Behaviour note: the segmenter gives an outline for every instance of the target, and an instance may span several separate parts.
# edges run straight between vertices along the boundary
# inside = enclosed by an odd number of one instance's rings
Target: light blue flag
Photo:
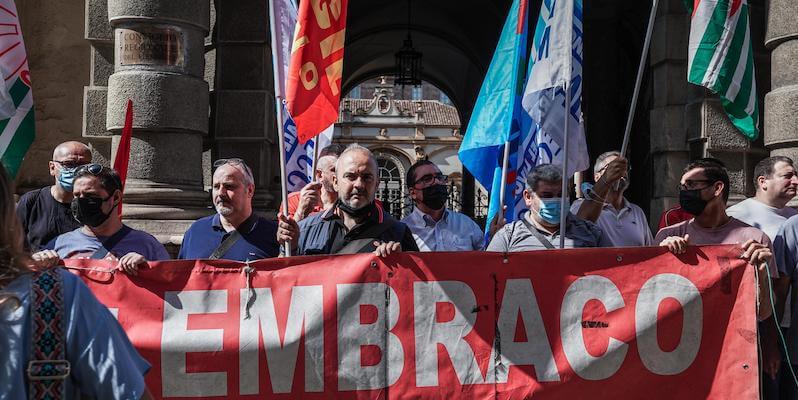
[[[484,80],[459,151],[460,161],[491,195],[488,217],[488,223],[501,208],[498,204],[502,171],[502,161],[505,142],[512,142],[510,151],[517,146],[521,131],[519,118],[525,113],[521,106],[521,96],[523,92],[523,78],[526,70],[527,9],[529,0],[514,0],[511,6],[492,60]],[[511,204],[512,198],[511,193],[512,185],[507,184],[505,204]],[[508,170],[508,180],[511,184],[515,179],[513,161]],[[508,206],[508,214],[513,211]]]
[[[518,167],[514,191],[514,213],[516,218],[526,210],[522,195],[525,185],[525,177],[537,164],[562,164],[564,159],[564,136],[568,134],[568,170],[565,178],[572,176],[575,172],[587,169],[590,163],[585,138],[581,106],[582,80],[582,0],[543,0],[534,35],[528,75],[522,103],[525,114],[521,121],[523,134],[515,162]],[[569,109],[569,131],[564,133],[564,121],[566,113],[564,85],[568,80],[572,99]]]

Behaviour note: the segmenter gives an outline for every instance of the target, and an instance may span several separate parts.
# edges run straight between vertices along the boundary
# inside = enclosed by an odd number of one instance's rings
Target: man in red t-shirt
[[[308,216],[330,208],[335,204],[338,199],[337,193],[333,187],[332,181],[335,174],[335,167],[337,160],[343,149],[341,145],[333,144],[324,148],[319,152],[318,159],[315,164],[314,180],[303,187],[300,191],[290,193],[287,198],[288,208],[288,215],[293,217],[297,222]],[[282,203],[278,211],[282,214],[283,208]]]
[[[683,209],[678,204],[663,212],[659,221],[658,230],[660,230],[664,228],[693,218],[695,216],[689,213]]]

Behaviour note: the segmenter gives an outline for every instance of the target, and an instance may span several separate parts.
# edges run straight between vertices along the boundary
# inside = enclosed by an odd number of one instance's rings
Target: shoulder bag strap
[[[66,359],[64,326],[62,279],[57,268],[51,268],[34,274],[32,278],[31,327],[31,354],[27,370],[27,376],[29,383],[29,399],[63,399],[65,394],[64,385],[65,379],[69,376],[71,367]]]
[[[236,242],[242,238],[241,233],[237,230],[235,230],[226,237],[212,253],[209,258],[213,260],[221,258]]]
[[[532,225],[524,215],[521,218],[522,221],[534,237],[540,241],[542,245],[548,249],[555,249],[555,246]]]

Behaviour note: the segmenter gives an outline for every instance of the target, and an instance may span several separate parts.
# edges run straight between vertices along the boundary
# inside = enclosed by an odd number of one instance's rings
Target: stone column
[[[209,99],[208,85],[205,79],[205,37],[209,30],[210,16],[208,0],[108,0],[108,18],[113,29],[114,72],[108,79],[106,127],[113,133],[112,158],[118,145],[128,99],[134,102],[134,128],[125,196],[124,216],[132,225],[146,229],[164,241],[178,241],[189,221],[208,213],[209,195],[203,191],[202,158],[202,140],[208,129]]]
[[[687,99],[688,84],[686,79],[688,24],[689,18],[681,2],[661,1],[653,32],[649,57],[652,95],[652,104],[649,112],[651,165],[653,171],[649,221],[655,233],[661,212],[677,203],[677,188],[681,175],[681,171],[689,158],[687,139],[687,126],[685,120],[685,107]]]
[[[94,161],[106,165],[110,164],[109,159],[111,151],[111,137],[106,127],[107,86],[109,77],[113,72],[114,66],[113,33],[108,20],[107,0],[86,0],[85,25],[85,38],[91,44],[90,55],[90,75],[89,86],[84,86],[82,132],[83,140],[92,147]]]
[[[764,123],[765,145],[770,151],[771,155],[782,155],[790,157],[794,160],[798,160],[798,65],[795,61],[798,57],[798,20],[795,16],[798,11],[798,3],[794,0],[770,0],[765,46],[772,51],[771,58],[771,91],[765,96]]]

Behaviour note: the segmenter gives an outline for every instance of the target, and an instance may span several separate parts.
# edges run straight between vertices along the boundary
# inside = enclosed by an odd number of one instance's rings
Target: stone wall
[[[76,1],[27,0],[16,2],[30,67],[35,108],[36,139],[27,154],[19,174],[17,182],[19,192],[51,183],[53,179],[48,175],[47,161],[51,159],[53,148],[63,141],[81,139],[83,87],[89,82],[90,60],[90,46],[84,37],[84,8]]]

